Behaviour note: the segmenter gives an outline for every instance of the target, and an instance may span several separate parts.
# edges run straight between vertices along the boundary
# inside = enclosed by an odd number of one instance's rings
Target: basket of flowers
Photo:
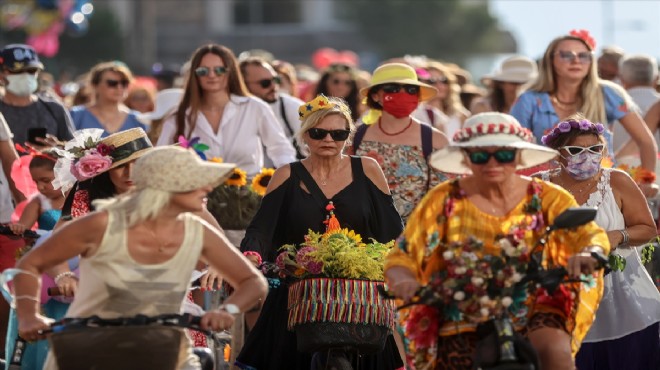
[[[332,348],[350,347],[357,348],[362,354],[381,351],[395,319],[395,308],[392,301],[383,300],[379,294],[378,287],[383,285],[383,266],[384,258],[393,245],[393,241],[384,244],[373,240],[368,243],[363,242],[360,235],[346,229],[340,229],[322,234],[309,231],[301,245],[283,245],[275,263],[276,268],[281,276],[291,277],[294,281],[289,287],[288,304],[288,328],[296,332],[299,351],[314,352]]]

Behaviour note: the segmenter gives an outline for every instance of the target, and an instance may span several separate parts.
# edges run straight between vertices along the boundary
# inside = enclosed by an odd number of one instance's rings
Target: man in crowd
[[[620,61],[624,54],[624,50],[616,46],[604,47],[601,54],[598,58],[597,63],[598,74],[600,78],[606,80],[612,81],[618,83],[619,67]]]
[[[269,63],[259,57],[249,57],[241,61],[240,66],[241,71],[248,89],[251,93],[268,103],[282,126],[285,133],[296,149],[298,159],[304,158],[303,157],[295,138],[300,128],[300,123],[298,115],[298,109],[304,102],[299,99],[283,93],[279,91],[280,78]]]

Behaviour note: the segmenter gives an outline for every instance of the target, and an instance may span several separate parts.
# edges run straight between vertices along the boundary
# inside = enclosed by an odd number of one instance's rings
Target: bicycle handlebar
[[[213,333],[201,327],[201,316],[192,315],[187,314],[166,314],[154,316],[138,315],[130,317],[122,317],[111,319],[105,319],[95,316],[80,318],[65,318],[51,324],[50,329],[40,330],[38,334],[43,334],[54,333],[69,329],[90,328],[112,326],[132,326],[151,325],[172,326],[191,329],[202,332],[207,335],[211,335]]]
[[[40,235],[34,231],[28,229],[24,231],[22,235],[16,235],[9,227],[4,225],[0,225],[0,234],[2,235],[15,236],[20,236],[26,238],[35,239],[39,239]]]

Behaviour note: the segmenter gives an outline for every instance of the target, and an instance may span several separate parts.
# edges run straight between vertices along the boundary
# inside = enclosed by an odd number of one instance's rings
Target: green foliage
[[[342,0],[339,6],[346,8],[345,13],[346,18],[356,24],[360,33],[379,48],[385,57],[401,56],[405,54],[424,54],[438,59],[460,58],[470,53],[481,52],[492,52],[501,50],[504,42],[502,33],[497,26],[497,21],[488,11],[487,3],[470,2],[455,0]]]
[[[641,260],[643,264],[647,264],[651,262],[653,258],[653,256],[655,249],[655,244],[653,243],[657,243],[660,242],[660,236],[657,236],[649,242],[642,250],[642,253]]]
[[[249,186],[235,186],[223,184],[215,188],[207,197],[207,207],[209,211],[223,228],[229,230],[245,230],[255,215],[260,205],[262,197],[251,189]]]

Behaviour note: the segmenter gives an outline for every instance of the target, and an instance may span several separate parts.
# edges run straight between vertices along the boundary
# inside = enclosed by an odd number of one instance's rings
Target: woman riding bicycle
[[[602,276],[597,276],[596,288],[577,292],[578,286],[563,287],[550,294],[541,288],[528,298],[525,292],[498,300],[483,288],[490,283],[479,277],[487,270],[510,286],[521,279],[521,273],[511,274],[511,266],[498,267],[486,263],[488,256],[518,256],[521,261],[527,257],[547,228],[561,212],[578,204],[567,192],[547,182],[517,175],[516,170],[532,167],[551,160],[557,155],[556,151],[530,143],[531,133],[525,129],[511,116],[500,113],[482,113],[469,118],[454,138],[454,145],[433,154],[431,164],[443,172],[465,174],[464,177],[440,184],[429,192],[413,212],[395,250],[388,257],[385,268],[388,287],[398,297],[409,302],[421,285],[438,284],[451,299],[441,312],[435,315],[433,325],[419,326],[419,312],[413,308],[403,322],[408,323],[406,335],[417,358],[417,367],[424,362],[437,369],[472,369],[477,340],[476,325],[494,317],[497,301],[512,317],[515,329],[524,332],[534,348],[544,369],[574,369],[573,356],[593,320],[593,315],[602,295]],[[543,251],[544,266],[565,266],[572,277],[593,273],[596,263],[590,252],[607,252],[610,248],[606,232],[591,222],[568,232],[559,230],[550,236]],[[428,333],[410,332],[415,327],[431,328]],[[477,262],[478,269],[466,268],[470,263],[465,256]],[[429,349],[421,355],[420,349]]]
[[[220,330],[229,328],[234,320],[233,313],[251,308],[266,295],[265,278],[227,240],[222,234],[192,213],[203,210],[206,194],[223,181],[232,169],[232,165],[203,162],[193,151],[177,147],[165,147],[152,150],[135,163],[133,179],[136,189],[109,201],[97,202],[99,211],[71,222],[55,232],[41,247],[29,253],[16,264],[24,272],[15,277],[15,298],[19,320],[19,333],[26,341],[42,338],[38,331],[49,327],[49,320],[39,314],[38,288],[40,283],[39,276],[48,268],[76,255],[81,255],[80,270],[82,278],[67,317],[75,318],[96,315],[103,319],[108,319],[141,314],[150,316],[179,313],[192,271],[201,257],[222,273],[236,291],[225,301],[225,307],[206,313],[200,322],[204,329]],[[200,364],[192,353],[189,341],[184,338],[177,361],[177,369],[198,369]],[[57,369],[57,353],[50,352],[44,369]]]

